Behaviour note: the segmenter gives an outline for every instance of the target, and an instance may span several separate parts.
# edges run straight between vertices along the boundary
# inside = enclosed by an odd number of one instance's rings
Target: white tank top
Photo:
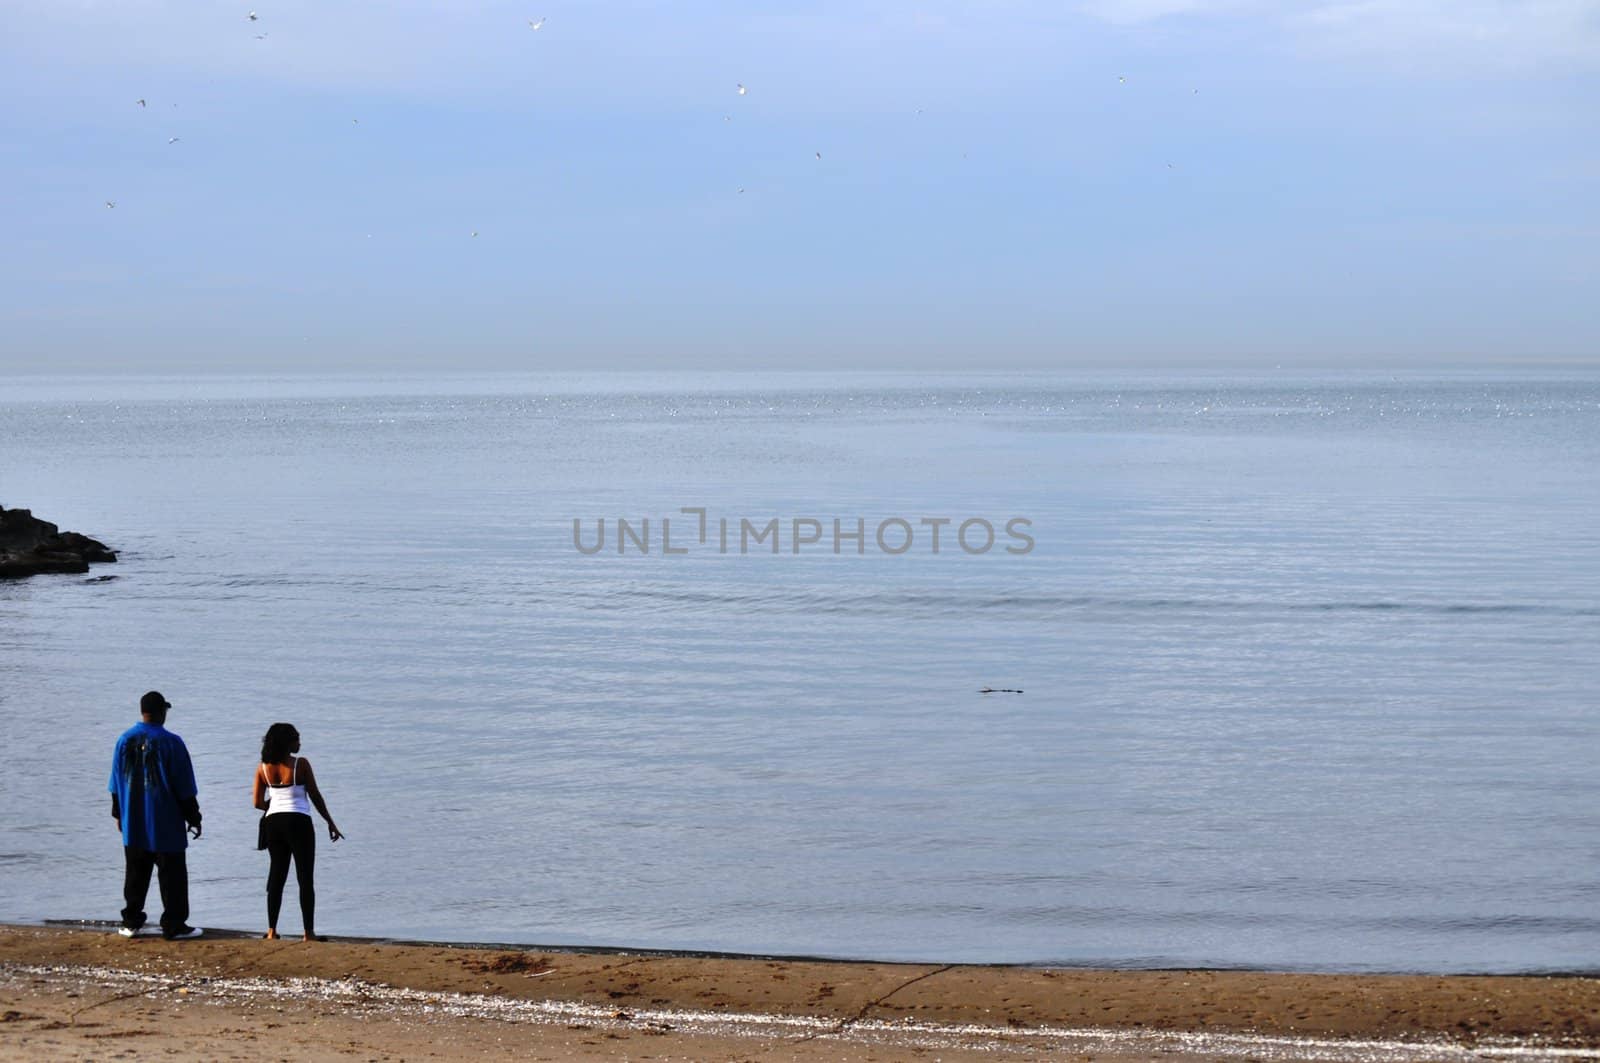
[[[292,758],[291,784],[280,786],[271,784],[266,771],[266,766],[263,762],[260,768],[263,780],[267,784],[269,805],[266,814],[293,813],[311,814],[312,808],[306,793],[305,786],[297,782],[299,758]]]

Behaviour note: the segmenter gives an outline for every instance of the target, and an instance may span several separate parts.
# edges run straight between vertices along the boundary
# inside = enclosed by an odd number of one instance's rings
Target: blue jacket
[[[156,852],[183,851],[187,846],[186,825],[199,825],[200,819],[195,778],[189,753],[181,737],[161,726],[141,721],[119,737],[114,752],[108,788],[113,797],[114,809],[120,816],[124,846]]]

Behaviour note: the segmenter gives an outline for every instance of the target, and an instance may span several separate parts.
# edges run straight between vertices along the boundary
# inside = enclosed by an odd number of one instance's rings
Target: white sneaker
[[[119,926],[117,932],[120,936],[127,938],[157,936],[163,933],[157,925],[147,925],[137,928],[133,928],[125,926]]]

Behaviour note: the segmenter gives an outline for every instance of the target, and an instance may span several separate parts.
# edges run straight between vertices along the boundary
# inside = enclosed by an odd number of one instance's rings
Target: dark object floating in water
[[[117,575],[101,575],[86,579],[82,582],[88,584],[101,583],[113,581],[119,578]]]
[[[33,517],[30,510],[0,508],[0,579],[19,578],[46,573],[86,573],[91,563],[116,562],[116,553],[97,540],[72,532],[61,532],[56,525]]]
[[[977,691],[981,694],[1002,693],[1008,693],[1021,694],[1024,690],[1011,688],[995,688],[985,687]]]

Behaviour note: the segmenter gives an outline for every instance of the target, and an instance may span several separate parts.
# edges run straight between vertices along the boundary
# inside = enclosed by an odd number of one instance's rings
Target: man
[[[201,835],[201,816],[191,759],[182,738],[163,727],[170,705],[159,692],[151,691],[141,697],[141,722],[124,732],[116,743],[109,783],[113,815],[121,830],[125,854],[124,908],[119,933],[127,938],[146,933],[144,905],[153,868],[157,871],[163,910],[160,921],[161,934],[169,940],[198,938],[203,931],[188,925],[186,849],[189,833],[197,840]]]

